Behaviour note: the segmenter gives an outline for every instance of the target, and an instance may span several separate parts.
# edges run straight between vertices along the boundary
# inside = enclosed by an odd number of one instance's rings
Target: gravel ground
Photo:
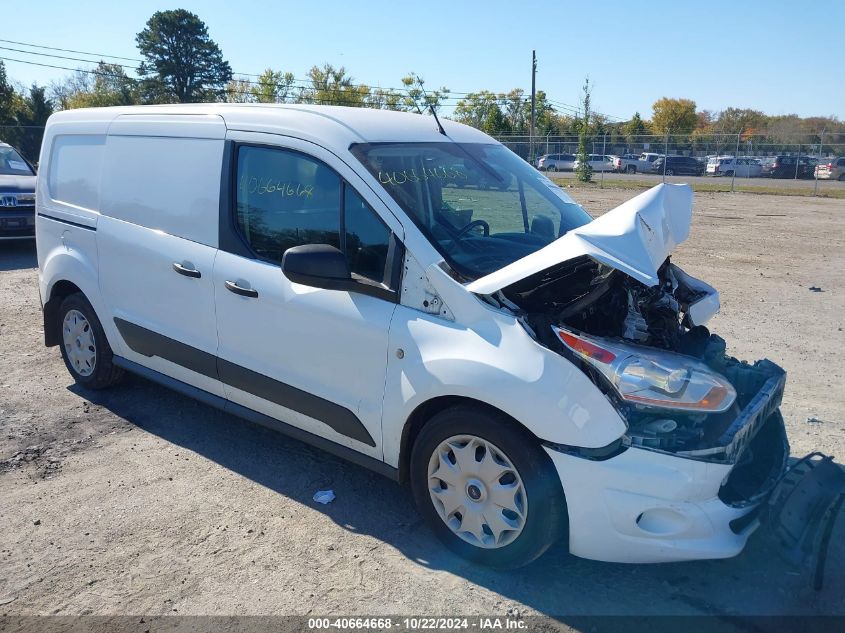
[[[606,564],[576,559],[559,546],[529,568],[503,574],[475,566],[447,553],[420,521],[404,488],[369,472],[133,377],[107,393],[86,393],[73,385],[56,349],[43,348],[33,245],[0,243],[0,614],[432,614],[553,615],[561,627],[579,627],[578,616],[590,614],[845,614],[845,519],[836,524],[825,591],[812,592],[805,576],[779,562],[768,539],[756,534],[745,552],[731,560],[650,566]],[[721,290],[723,309],[711,327],[728,340],[730,353],[745,359],[768,357],[787,368],[789,379],[783,407],[795,456],[817,449],[843,457],[845,438],[845,335],[842,330],[845,305],[845,206],[842,200],[697,193],[691,239],[674,254],[674,261]],[[578,189],[572,193],[589,209],[600,214],[632,196],[631,191]],[[338,496],[328,507],[313,503],[313,493],[331,487]]]

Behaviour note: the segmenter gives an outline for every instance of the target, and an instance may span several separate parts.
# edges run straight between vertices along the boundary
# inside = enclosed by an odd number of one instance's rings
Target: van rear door
[[[212,278],[214,260],[217,253],[221,170],[225,140],[225,123],[216,115],[154,115],[122,115],[112,122],[107,136],[101,183],[101,216],[97,231],[101,295],[107,305],[109,330],[120,337],[122,351],[127,359],[218,396],[223,396],[216,365],[217,339]]]

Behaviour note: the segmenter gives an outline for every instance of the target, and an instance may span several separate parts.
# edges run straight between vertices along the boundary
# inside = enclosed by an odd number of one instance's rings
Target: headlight
[[[558,327],[552,327],[555,333],[565,345],[604,375],[617,391],[622,399],[633,404],[645,407],[713,413],[726,411],[736,399],[736,391],[728,381],[694,358],[670,352],[573,333]]]

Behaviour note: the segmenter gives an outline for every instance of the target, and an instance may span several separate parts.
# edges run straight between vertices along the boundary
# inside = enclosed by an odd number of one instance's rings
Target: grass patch
[[[781,187],[774,185],[752,185],[736,184],[734,190],[736,192],[766,195],[798,196],[813,197],[813,187],[803,188]],[[603,185],[606,188],[637,190],[649,189],[659,183],[652,181],[625,179],[605,178]],[[572,178],[562,177],[557,177],[553,174],[546,174],[557,184],[565,188],[569,187],[582,189],[599,188],[600,184],[599,179],[594,178],[594,182],[584,183]],[[731,191],[729,180],[727,184],[723,183],[690,183],[695,192],[720,192],[727,193]],[[826,189],[820,186],[816,197],[824,198],[845,199],[845,189],[835,188]]]

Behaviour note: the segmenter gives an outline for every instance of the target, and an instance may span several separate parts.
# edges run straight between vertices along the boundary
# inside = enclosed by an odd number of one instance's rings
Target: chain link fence
[[[691,182],[695,188],[702,190],[725,191],[781,190],[785,193],[845,196],[845,163],[839,162],[845,155],[845,133],[820,131],[814,134],[803,133],[773,136],[760,134],[676,134],[627,136],[614,131],[588,137],[587,148],[594,170],[594,177],[600,184],[647,185],[656,181]],[[555,136],[499,135],[495,138],[523,158],[542,170],[551,163],[556,179],[574,178],[573,167],[579,144],[578,136]],[[676,159],[656,161],[662,156],[691,158],[698,162]],[[553,157],[543,165],[537,162],[544,156]]]

